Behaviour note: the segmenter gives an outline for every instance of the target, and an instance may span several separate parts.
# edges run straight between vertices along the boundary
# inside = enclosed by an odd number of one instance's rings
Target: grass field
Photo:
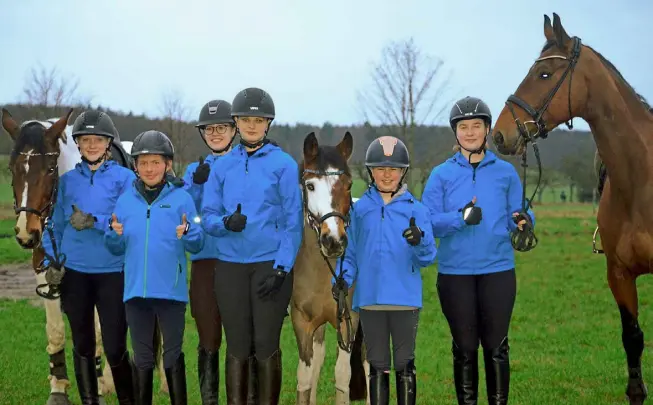
[[[624,393],[627,375],[621,340],[619,316],[606,281],[603,255],[592,255],[591,238],[595,223],[591,205],[558,204],[536,207],[540,245],[532,252],[517,254],[518,294],[510,334],[512,373],[510,403],[529,405],[572,404],[625,404]],[[0,405],[43,404],[48,394],[45,315],[43,310],[27,301],[0,301]],[[419,404],[455,404],[448,328],[440,310],[435,287],[436,267],[423,270],[425,300],[419,326],[416,357]],[[282,345],[284,365],[282,404],[293,404],[295,400],[297,353],[290,321],[287,317],[282,334]],[[197,331],[188,310],[184,349],[186,354],[189,398],[189,404],[199,404],[196,364]],[[333,375],[336,346],[335,334],[330,328],[326,340],[331,343],[323,369],[318,396],[320,404],[333,403],[334,379]],[[643,277],[639,280],[641,312],[640,321],[647,341],[653,334],[653,310],[648,310],[653,291],[649,277]],[[0,240],[0,263],[14,262],[28,258],[12,239]],[[653,381],[653,363],[646,349],[643,359],[645,380]],[[0,234],[11,232],[13,221],[0,221]],[[70,340],[67,345],[69,376],[73,376]],[[481,370],[481,403],[485,403],[484,378]],[[165,396],[157,394],[155,404],[169,404]],[[223,374],[221,374],[221,403],[225,403]],[[79,403],[75,387],[70,391],[74,403]],[[109,404],[117,404],[114,396],[107,398]],[[9,187],[0,184],[0,191]],[[222,347],[221,362],[225,359]]]

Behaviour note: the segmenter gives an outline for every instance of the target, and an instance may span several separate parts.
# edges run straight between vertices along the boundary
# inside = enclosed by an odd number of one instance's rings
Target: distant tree
[[[169,137],[175,148],[175,160],[174,167],[175,173],[179,176],[183,167],[190,161],[197,157],[187,156],[188,146],[190,145],[189,138],[192,134],[190,133],[193,128],[186,123],[190,120],[190,111],[184,100],[183,94],[178,90],[172,90],[163,92],[161,101],[160,110],[162,117],[158,127],[163,132]]]
[[[92,98],[86,95],[79,94],[79,80],[71,76],[65,76],[55,67],[48,69],[41,65],[31,68],[25,80],[22,93],[26,103],[31,106],[39,106],[38,113],[43,119],[45,114],[50,114],[54,106],[54,113],[60,113],[60,109],[71,106],[86,106],[90,105]]]
[[[440,59],[424,55],[412,38],[405,40],[390,43],[383,48],[380,61],[373,67],[371,74],[372,84],[370,88],[358,93],[359,106],[366,120],[375,118],[388,129],[400,131],[396,135],[404,140],[411,156],[415,155],[414,143],[413,139],[416,126],[432,123],[439,118],[452,102],[446,95],[450,82],[450,74],[445,73],[444,62]],[[409,185],[413,185],[413,177],[410,171],[407,180]]]

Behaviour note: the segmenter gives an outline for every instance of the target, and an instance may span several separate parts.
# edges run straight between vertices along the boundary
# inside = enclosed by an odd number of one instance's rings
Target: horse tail
[[[159,360],[162,355],[162,336],[158,317],[155,317],[154,329],[153,340],[153,344],[155,364],[155,368],[158,369],[160,364]]]
[[[359,319],[354,342],[351,352],[350,361],[351,376],[349,388],[350,388],[350,400],[355,401],[365,400],[367,397],[367,379],[363,363],[363,356],[362,349],[364,333],[363,332],[362,324]]]

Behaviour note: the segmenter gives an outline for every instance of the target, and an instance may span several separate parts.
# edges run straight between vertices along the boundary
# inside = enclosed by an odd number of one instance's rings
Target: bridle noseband
[[[569,74],[569,90],[568,97],[569,121],[565,122],[569,130],[573,129],[573,120],[571,108],[571,85],[574,69],[579,59],[581,50],[581,39],[573,36],[573,46],[571,56],[553,55],[538,58],[534,63],[552,59],[560,59],[569,61],[568,65],[555,86],[551,89],[538,110],[514,94],[510,95],[506,101],[506,105],[513,117],[521,138],[523,139],[525,148],[522,157],[523,176],[522,183],[522,212],[526,214],[540,186],[542,174],[541,160],[537,143],[537,138],[546,139],[548,135],[547,125],[543,117],[555,96]],[[523,252],[529,251],[537,246],[538,240],[532,228],[528,223],[526,232],[520,232],[516,228],[511,234],[511,243],[514,249]],[[532,144],[538,167],[538,182],[529,201],[526,196],[527,149],[528,143]],[[518,106],[530,116],[533,120],[522,123],[516,115],[513,104]],[[534,134],[530,133],[526,124],[531,123],[536,125],[537,130]]]
[[[306,185],[302,182],[304,206],[308,223],[316,233],[318,241],[318,248],[330,271],[336,282],[336,286],[344,284],[344,275],[345,271],[343,271],[344,253],[337,258],[340,260],[339,270],[339,274],[336,273],[328,258],[324,254],[321,248],[320,231],[321,224],[330,217],[337,217],[343,219],[345,230],[350,226],[350,213],[344,214],[337,211],[332,211],[318,218],[308,209],[308,203]],[[347,301],[347,289],[339,289],[336,312],[337,316],[337,339],[340,348],[350,354],[355,338],[351,318]],[[304,169],[302,174],[302,178],[306,174],[313,174],[323,176],[338,176],[345,174],[345,170],[328,171]],[[343,321],[345,322],[347,339],[342,335],[341,325]],[[353,206],[350,195],[350,211]]]

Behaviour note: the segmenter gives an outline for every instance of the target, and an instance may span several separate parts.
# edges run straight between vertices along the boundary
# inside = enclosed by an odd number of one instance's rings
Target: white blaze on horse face
[[[27,214],[25,211],[21,211],[18,217],[17,224],[18,231],[17,236],[19,240],[27,242],[30,238],[30,235],[27,229]],[[22,194],[21,199],[19,206],[22,207],[27,207],[28,193],[28,183],[29,182],[25,181]],[[25,156],[24,171],[26,179],[28,174],[29,168],[29,159],[33,150],[29,150]]]
[[[307,199],[307,206],[309,211],[318,219],[324,215],[334,211],[333,202],[332,190],[339,177],[338,175],[329,175],[316,178],[312,178],[306,182],[313,185],[314,190],[308,192]],[[339,241],[338,229],[338,225],[336,217],[330,217],[323,222],[327,224],[331,236]],[[329,167],[325,171],[338,171],[335,168]]]

